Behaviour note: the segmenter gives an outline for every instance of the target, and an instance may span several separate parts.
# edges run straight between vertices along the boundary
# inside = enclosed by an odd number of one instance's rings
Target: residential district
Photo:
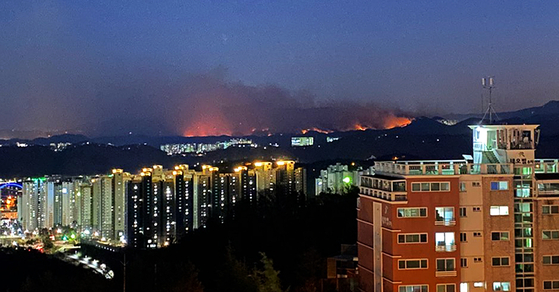
[[[356,185],[360,188],[357,204],[357,271],[360,291],[436,292],[516,291],[525,292],[559,290],[559,159],[535,159],[535,152],[539,139],[539,125],[472,125],[473,152],[457,160],[402,161],[396,158],[390,161],[376,161],[374,167],[363,170],[337,164],[322,170],[315,180],[313,197],[323,192],[342,193],[347,186]],[[129,246],[139,248],[157,248],[169,245],[182,235],[196,229],[206,227],[210,220],[223,222],[239,202],[256,203],[262,194],[281,189],[282,193],[308,197],[306,170],[294,162],[282,161],[245,163],[225,173],[216,167],[205,165],[196,170],[182,164],[168,170],[157,164],[133,175],[117,168],[107,175],[70,177],[50,176],[3,183],[6,190],[21,191],[12,232],[35,233],[43,229],[53,229],[63,226],[71,226],[84,237],[109,246]]]

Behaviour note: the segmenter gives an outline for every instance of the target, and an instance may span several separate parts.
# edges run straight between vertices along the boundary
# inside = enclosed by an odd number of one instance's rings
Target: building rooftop
[[[403,176],[410,175],[440,175],[495,174],[514,174],[514,167],[512,163],[473,163],[463,159],[461,160],[428,160],[406,161],[377,161],[374,166],[375,176],[384,175],[394,176],[395,175]],[[535,173],[559,173],[558,169],[559,159],[535,159]]]

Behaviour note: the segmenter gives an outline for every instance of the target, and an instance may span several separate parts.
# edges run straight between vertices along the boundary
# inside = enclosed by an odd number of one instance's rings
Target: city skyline
[[[0,35],[0,76],[1,124],[10,129],[27,130],[80,130],[86,134],[117,132],[152,133],[188,135],[243,134],[269,129],[276,132],[311,128],[345,130],[358,127],[380,128],[393,125],[386,121],[393,117],[480,112],[481,76],[496,75],[497,86],[494,96],[497,110],[504,111],[539,105],[556,98],[557,60],[557,3],[526,4],[520,1],[503,4],[479,2],[457,3],[417,2],[385,3],[374,2],[328,3],[309,1],[284,3],[238,1],[233,3],[211,2],[122,4],[50,1],[41,3],[4,2],[0,8],[0,23],[4,29]],[[336,119],[336,115],[352,117],[348,120]]]

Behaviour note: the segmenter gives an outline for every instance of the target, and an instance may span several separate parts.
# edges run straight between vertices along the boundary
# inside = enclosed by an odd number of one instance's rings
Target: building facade
[[[471,127],[473,132],[473,155],[464,155],[465,159],[445,161],[401,161],[375,162],[374,174],[361,176],[358,206],[358,242],[360,287],[361,291],[420,292],[432,291],[443,292],[512,291],[529,292],[559,289],[559,176],[557,159],[535,159],[535,150],[538,142],[539,130],[537,125],[480,125]]]

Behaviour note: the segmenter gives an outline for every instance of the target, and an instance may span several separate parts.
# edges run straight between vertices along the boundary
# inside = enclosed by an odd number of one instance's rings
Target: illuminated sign
[[[292,137],[291,140],[291,146],[294,147],[312,146],[314,143],[314,138],[312,137]]]

